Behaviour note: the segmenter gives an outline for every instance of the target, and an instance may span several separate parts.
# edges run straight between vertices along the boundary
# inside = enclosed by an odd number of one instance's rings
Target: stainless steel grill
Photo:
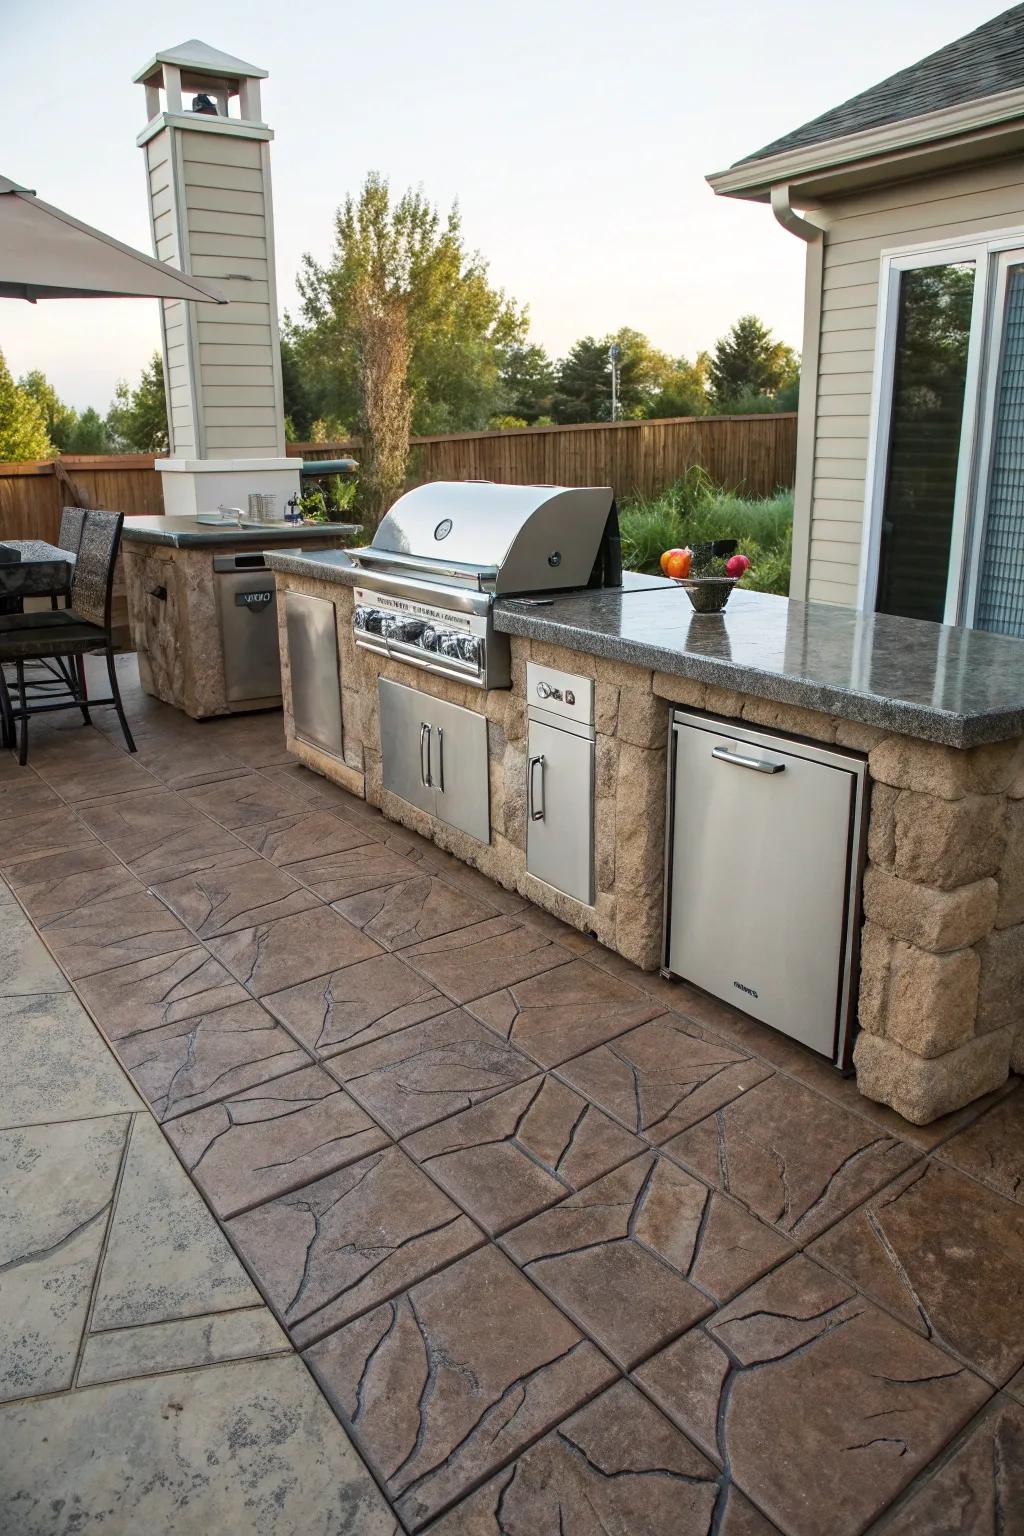
[[[612,489],[506,485],[487,482],[432,482],[407,492],[391,507],[369,546],[349,552],[362,574],[355,591],[354,638],[359,646],[483,688],[508,687],[510,682],[509,638],[494,631],[492,609],[495,597],[528,595],[592,586],[621,586],[621,568],[617,518]]]

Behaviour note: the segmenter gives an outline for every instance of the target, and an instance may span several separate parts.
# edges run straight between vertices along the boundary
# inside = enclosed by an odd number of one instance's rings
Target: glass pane
[[[1009,270],[1004,335],[996,392],[991,471],[979,585],[976,627],[1024,638],[1024,269],[1017,265]]]
[[[941,621],[944,614],[975,275],[973,261],[911,270],[901,275],[889,450],[882,530],[877,610],[902,616]]]

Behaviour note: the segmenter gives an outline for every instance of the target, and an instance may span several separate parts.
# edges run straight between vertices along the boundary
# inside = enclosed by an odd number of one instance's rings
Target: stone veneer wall
[[[1011,1070],[1024,1072],[1024,745],[1019,741],[962,751],[589,655],[541,642],[512,638],[512,690],[486,693],[427,674],[416,675],[418,688],[488,715],[493,839],[489,848],[428,816],[382,789],[376,677],[410,683],[409,668],[355,648],[351,635],[352,589],[278,574],[278,583],[333,600],[338,611],[345,764],[293,739],[287,664],[283,668],[288,745],[300,758],[446,849],[648,970],[661,965],[668,710],[673,702],[867,754],[871,782],[856,1063],[859,1089],[917,1123],[925,1123],[1001,1085]],[[526,671],[527,658],[596,679],[596,903],[590,909],[532,878],[525,869]]]

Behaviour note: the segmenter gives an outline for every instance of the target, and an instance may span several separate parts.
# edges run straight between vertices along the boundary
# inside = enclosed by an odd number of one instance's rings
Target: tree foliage
[[[727,334],[716,342],[708,366],[708,376],[713,406],[720,412],[728,413],[745,400],[764,398],[770,403],[783,388],[793,385],[799,376],[799,359],[791,347],[775,338],[769,328],[754,314],[741,316]]]
[[[325,265],[305,254],[299,281],[301,320],[286,327],[293,358],[309,371],[305,406],[292,394],[286,394],[286,411],[297,425],[304,412],[352,426],[362,415],[360,355],[360,294],[372,294],[380,313],[402,314],[408,354],[407,383],[412,412],[412,429],[419,434],[482,428],[502,403],[502,365],[510,350],[524,343],[526,314],[489,281],[487,266],[478,253],[467,251],[457,204],[444,217],[419,190],[408,190],[394,201],[387,180],[371,172],[357,198],[349,197],[336,214],[333,252]]]
[[[162,358],[159,353],[154,353],[149,365],[144,369],[137,385],[133,388],[123,379],[117,382],[114,399],[105,419],[110,452],[167,453],[169,445]]]
[[[47,421],[44,409],[32,393],[14,381],[1,350],[0,353],[0,462],[22,462],[53,457],[54,447],[47,432]]]
[[[373,529],[403,488],[408,463],[412,400],[408,379],[410,355],[407,311],[401,300],[378,291],[368,274],[355,291],[352,317],[356,339],[360,409],[358,427],[361,440],[360,491],[364,521]]]
[[[508,349],[501,364],[500,377],[503,410],[497,415],[518,419],[521,425],[529,425],[550,414],[555,390],[556,376],[554,367],[545,349],[537,344],[524,343]]]
[[[49,439],[59,454],[79,451],[72,447],[78,423],[78,413],[59,398],[55,390],[41,370],[33,369],[18,381],[20,387],[36,401],[43,412]]]

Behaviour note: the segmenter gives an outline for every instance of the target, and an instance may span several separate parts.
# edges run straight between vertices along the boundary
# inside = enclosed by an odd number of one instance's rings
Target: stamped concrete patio
[[[132,1533],[382,1533],[429,1528],[440,1536],[850,1536],[868,1529],[897,1536],[1024,1532],[1024,1097],[1017,1087],[925,1129],[906,1125],[803,1050],[690,988],[642,974],[296,765],[284,753],[278,714],[195,724],[141,695],[130,658],[120,659],[139,754],[78,723],[35,727],[29,769],[0,757],[0,1529],[8,1536]]]

